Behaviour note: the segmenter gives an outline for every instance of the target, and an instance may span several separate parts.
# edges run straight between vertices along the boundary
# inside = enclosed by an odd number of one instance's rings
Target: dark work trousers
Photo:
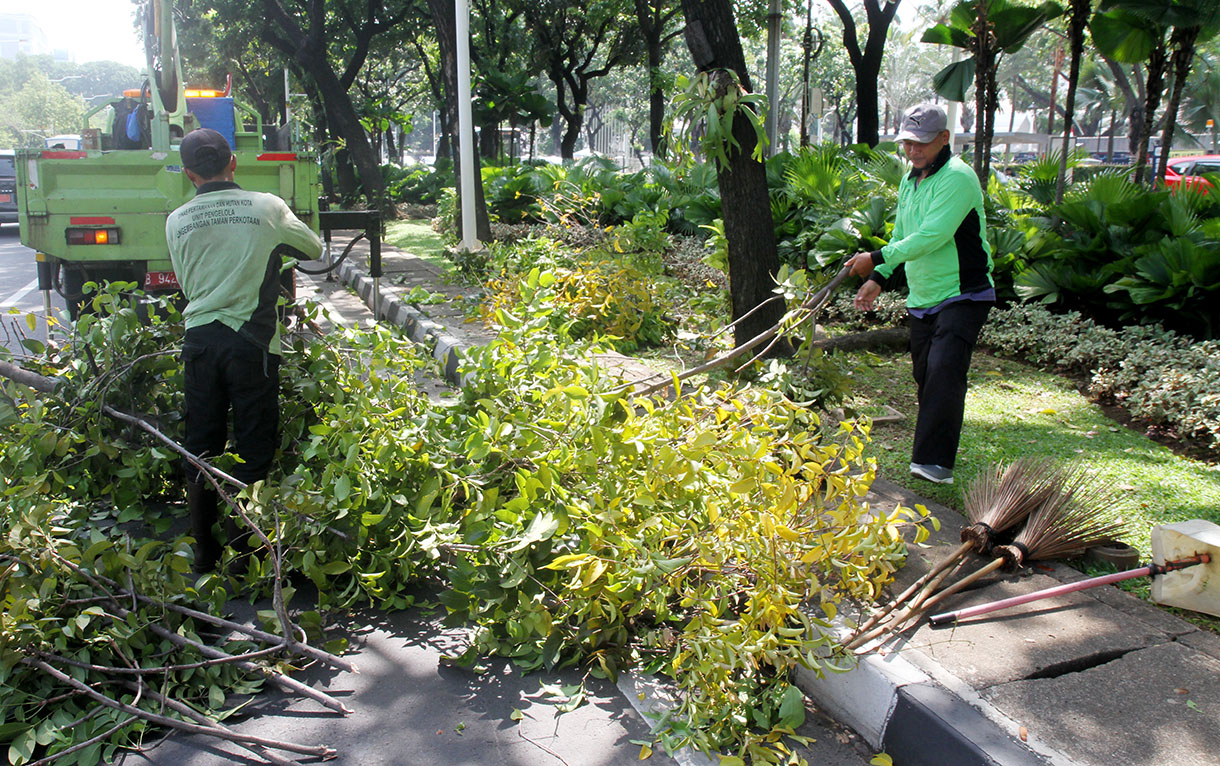
[[[913,364],[913,375],[917,384],[918,412],[911,462],[954,468],[964,415],[968,371],[974,346],[991,307],[992,302],[962,301],[946,306],[936,313],[920,318],[910,315],[910,348]]]
[[[225,452],[228,439],[229,414],[232,410],[234,452],[244,461],[232,467],[231,474],[242,482],[251,483],[267,477],[278,438],[279,357],[266,351],[217,321],[207,325],[187,330],[183,348],[185,387],[185,448],[197,456],[213,458]],[[187,476],[192,483],[200,481],[199,471],[188,465]]]

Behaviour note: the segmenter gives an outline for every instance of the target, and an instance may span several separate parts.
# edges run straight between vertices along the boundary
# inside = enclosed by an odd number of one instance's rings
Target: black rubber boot
[[[222,548],[212,529],[218,520],[218,496],[214,489],[204,483],[188,482],[188,504],[192,534],[195,539],[195,560],[192,569],[197,573],[213,572],[220,560]]]

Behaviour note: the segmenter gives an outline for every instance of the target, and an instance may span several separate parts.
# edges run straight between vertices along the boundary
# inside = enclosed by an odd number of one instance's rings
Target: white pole
[[[769,144],[765,156],[772,156],[776,153],[778,140],[777,131],[779,106],[779,89],[778,85],[781,36],[782,4],[781,0],[771,0],[768,18],[768,31],[766,77],[766,96],[768,101],[765,119],[765,130]]]
[[[291,95],[290,90],[288,67],[283,67],[284,93],[284,122],[285,130],[290,142],[290,147],[295,143],[292,139],[290,99]],[[279,147],[282,148],[290,148],[288,147]]]
[[[461,248],[467,251],[479,250],[481,246],[477,239],[474,202],[475,192],[473,169],[474,162],[469,43],[469,8],[466,0],[455,0],[456,26],[460,164],[461,168]]]

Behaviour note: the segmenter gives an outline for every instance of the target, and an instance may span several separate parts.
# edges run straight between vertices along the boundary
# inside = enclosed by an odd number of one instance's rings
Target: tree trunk
[[[647,0],[634,0],[636,16],[645,45],[647,59],[646,64],[649,81],[649,148],[657,158],[664,158],[665,154],[664,122],[667,99],[661,78],[661,70],[664,61],[665,49],[668,38],[664,36],[664,27],[675,11],[656,7]]]
[[[324,106],[321,102],[316,93],[312,93],[307,96],[313,115],[314,137],[315,144],[319,149],[320,159],[324,158],[330,144],[330,140]],[[323,161],[322,171],[320,174],[320,178],[324,196],[328,199],[335,197],[334,180]]]
[[[1065,118],[1064,129],[1055,200],[1057,205],[1062,202],[1066,183],[1067,164],[1074,119],[1074,108],[1081,63],[1083,57],[1085,28],[1091,11],[1091,0],[1071,0],[1071,14],[1069,20],[1069,34],[1070,58],[1067,91],[1064,104]]]
[[[1155,177],[1157,183],[1162,185],[1167,169],[1168,158],[1173,139],[1177,115],[1180,107],[1182,92],[1190,71],[1190,66],[1195,53],[1195,47],[1201,27],[1175,27],[1172,37],[1173,54],[1171,67],[1173,76],[1170,93],[1170,100],[1166,109],[1166,118],[1162,136],[1161,147]]]
[[[562,121],[562,133],[559,144],[561,159],[565,161],[573,160],[583,123],[584,107],[587,97],[587,88],[582,88],[561,70],[553,69],[548,76],[556,86],[557,96],[557,112]],[[570,91],[570,102],[568,95]]]
[[[663,52],[658,44],[655,51],[651,46],[648,52],[649,79],[650,83],[649,106],[649,146],[655,157],[664,159],[667,152],[664,135],[665,111],[667,97],[661,83],[660,69],[663,62]]]
[[[976,22],[973,53],[976,61],[975,106],[974,169],[981,185],[985,188],[989,171],[989,148],[986,137],[989,76],[994,76],[995,55],[988,43],[990,37],[986,3],[979,2],[977,6],[978,10],[978,18]]]
[[[383,200],[384,186],[379,165],[348,93],[348,89],[340,80],[329,60],[326,45],[322,44],[326,34],[324,17],[311,15],[312,23],[307,33],[301,29],[294,18],[288,15],[276,0],[262,0],[268,25],[275,24],[279,32],[272,32],[270,26],[264,28],[266,38],[271,45],[291,57],[299,68],[312,79],[326,107],[332,130],[342,137],[355,165],[366,193],[375,205]],[[358,69],[356,58],[348,65]],[[357,53],[358,60],[363,62],[363,54]]]
[[[879,84],[886,37],[900,1],[887,2],[883,5],[876,0],[864,0],[864,6],[869,29],[864,48],[860,47],[856,24],[850,10],[843,0],[828,0],[843,25],[843,38],[856,78],[856,107],[857,141],[874,147],[878,143],[880,130]]]
[[[1147,65],[1147,78],[1143,120],[1139,126],[1138,139],[1136,145],[1136,160],[1134,170],[1134,179],[1136,183],[1143,183],[1145,169],[1147,165],[1148,145],[1153,128],[1156,113],[1159,107],[1164,87],[1164,76],[1168,58],[1165,44],[1163,40],[1153,49]]]
[[[738,320],[771,297],[779,265],[765,167],[752,157],[756,142],[755,132],[748,119],[739,113],[733,121],[733,134],[740,147],[728,152],[729,164],[718,169],[718,179],[729,258],[729,277],[733,320]],[[737,87],[723,70],[736,72],[743,88],[752,91],[730,0],[681,0],[686,22],[686,41],[698,70],[711,72],[717,88]],[[787,311],[783,301],[774,301],[735,326],[735,343],[740,345],[776,324]],[[775,346],[774,353],[791,353],[791,346],[785,343]]]

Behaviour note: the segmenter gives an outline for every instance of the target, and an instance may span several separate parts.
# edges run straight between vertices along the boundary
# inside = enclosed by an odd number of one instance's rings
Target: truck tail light
[[[120,243],[120,230],[116,227],[113,228],[66,228],[67,245],[107,245]]]

